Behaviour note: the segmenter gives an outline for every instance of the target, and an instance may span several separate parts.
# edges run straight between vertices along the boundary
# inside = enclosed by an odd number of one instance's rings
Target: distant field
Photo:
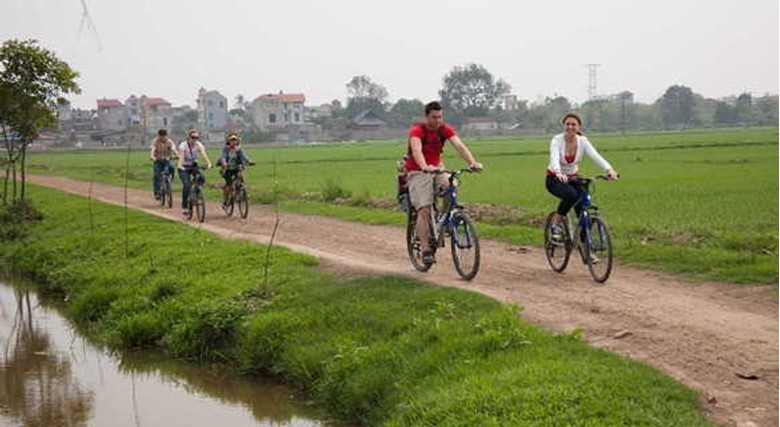
[[[620,181],[598,184],[594,198],[612,227],[620,261],[681,272],[698,277],[749,283],[777,282],[778,236],[778,128],[761,128],[686,132],[590,135],[591,140],[621,174]],[[245,174],[254,194],[262,194],[277,184],[288,196],[339,189],[361,199],[376,197],[390,199],[394,197],[395,162],[405,150],[405,140],[383,142],[309,146],[248,148],[248,153],[259,164]],[[483,234],[519,243],[538,243],[542,236],[536,225],[557,203],[544,189],[544,170],[547,163],[549,136],[542,137],[473,139],[465,141],[487,168],[482,175],[465,177],[460,196],[464,203],[486,203],[519,207],[522,212],[513,225],[483,225]],[[127,153],[122,151],[101,152],[84,151],[63,153],[33,152],[29,161],[31,173],[62,175],[122,185]],[[283,204],[289,209],[386,222],[401,223],[401,216],[355,207],[336,207],[308,202],[291,202]],[[129,186],[148,189],[151,175],[147,152],[135,151],[130,154]],[[450,167],[462,164],[448,147],[446,159]],[[583,168],[586,174],[599,172],[587,160]],[[213,183],[220,181],[216,172],[209,172],[206,177]],[[217,157],[219,147],[209,147],[213,159]]]

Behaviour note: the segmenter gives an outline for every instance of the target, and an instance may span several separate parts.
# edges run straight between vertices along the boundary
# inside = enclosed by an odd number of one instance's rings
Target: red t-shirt
[[[437,166],[441,163],[441,155],[445,141],[456,134],[455,128],[447,124],[442,124],[442,129],[430,129],[424,124],[415,124],[410,128],[409,135],[409,139],[416,137],[422,141],[422,152],[427,164]],[[411,154],[411,149],[405,164],[405,171],[417,171],[421,170]]]

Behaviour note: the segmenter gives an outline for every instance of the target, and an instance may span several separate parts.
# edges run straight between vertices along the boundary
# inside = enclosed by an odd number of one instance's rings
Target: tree
[[[424,106],[423,102],[417,99],[410,100],[408,99],[399,99],[391,108],[389,112],[389,120],[392,125],[398,127],[403,127],[411,125],[413,122],[418,121],[424,116]]]
[[[7,156],[6,171],[3,192],[3,202],[8,204],[8,187],[10,178],[13,184],[12,203],[25,200],[25,164],[27,148],[32,142],[41,128],[56,126],[56,103],[69,93],[80,93],[80,89],[75,79],[80,75],[52,52],[38,45],[37,41],[33,40],[20,41],[12,39],[5,42],[0,47],[0,125]],[[21,172],[21,189],[17,193],[17,171]]]
[[[694,107],[695,101],[693,92],[690,88],[680,85],[674,85],[669,87],[663,96],[657,101],[661,110],[662,120],[665,127],[684,127],[692,125],[694,120]]]
[[[377,100],[381,103],[387,102],[388,93],[385,87],[372,81],[368,76],[362,75],[353,77],[346,85],[346,86],[351,98],[369,98]]]
[[[443,86],[439,92],[442,103],[450,112],[450,117],[456,116],[467,117],[477,117],[484,116],[501,101],[503,95],[507,94],[511,89],[510,85],[501,79],[496,80],[483,66],[472,63],[462,67],[456,66],[444,77]]]
[[[715,107],[714,118],[714,122],[719,125],[732,125],[736,123],[736,109],[731,105],[726,102],[720,101],[716,101]]]
[[[750,93],[742,93],[737,97],[735,109],[736,113],[736,121],[743,125],[748,125],[753,124],[752,97]]]
[[[363,75],[353,77],[346,85],[348,91],[350,95],[347,101],[346,113],[348,118],[352,118],[365,110],[370,109],[374,111],[374,113],[383,118],[385,117],[385,104],[388,97],[388,91],[381,85],[372,81],[369,77]]]

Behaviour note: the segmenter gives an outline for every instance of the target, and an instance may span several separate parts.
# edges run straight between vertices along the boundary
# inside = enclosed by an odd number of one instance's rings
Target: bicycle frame
[[[456,224],[453,221],[453,217],[459,212],[462,207],[458,205],[456,179],[459,174],[472,171],[469,169],[463,169],[456,171],[442,171],[441,173],[449,173],[449,186],[437,193],[437,197],[443,198],[447,207],[446,211],[439,214],[435,201],[431,210],[432,238],[437,247],[444,247],[444,230],[449,229],[452,235],[457,239],[457,233],[455,233]],[[460,246],[460,242],[455,241]],[[466,242],[468,245],[472,242]]]
[[[598,217],[598,207],[593,204],[590,185],[594,180],[587,178],[576,178],[582,184],[584,191],[583,195],[579,203],[580,213],[577,219],[577,227],[573,229],[571,218],[572,214],[567,215],[568,229],[574,231],[570,236],[572,248],[577,247],[580,252],[581,256],[585,256],[580,246],[584,243],[587,244],[589,248],[593,248],[593,242],[591,234],[591,217]],[[585,236],[581,236],[584,232]]]

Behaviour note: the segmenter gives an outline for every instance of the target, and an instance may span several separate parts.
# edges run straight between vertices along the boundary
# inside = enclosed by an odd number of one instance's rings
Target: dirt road
[[[584,330],[584,336],[593,346],[605,348],[652,365],[701,393],[701,407],[719,424],[727,426],[778,426],[778,303],[772,292],[777,286],[742,286],[712,282],[692,283],[670,275],[618,265],[612,277],[605,285],[595,284],[581,263],[573,262],[565,274],[556,274],[549,269],[542,250],[534,247],[520,247],[487,240],[482,243],[482,270],[472,282],[459,281],[450,261],[443,253],[430,273],[419,273],[412,269],[405,255],[404,231],[396,227],[365,225],[322,217],[282,213],[275,243],[322,259],[331,268],[346,272],[404,275],[435,284],[476,291],[505,302],[515,302],[524,307],[522,318],[556,331]],[[267,243],[273,228],[275,214],[266,206],[252,206],[248,219],[228,218],[215,203],[209,203],[205,225],[191,224],[223,236]],[[183,221],[179,209],[168,210],[157,206],[148,191],[128,190],[128,206],[176,221]],[[85,196],[89,194],[90,184],[59,177],[31,176],[30,182]],[[124,205],[123,188],[92,184],[91,194],[94,199],[113,204]]]

